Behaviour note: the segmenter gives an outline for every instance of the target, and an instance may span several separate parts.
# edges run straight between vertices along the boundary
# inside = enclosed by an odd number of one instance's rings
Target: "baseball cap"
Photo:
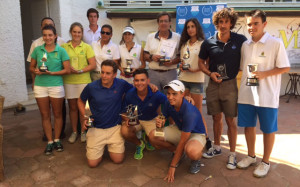
[[[179,91],[183,92],[185,91],[185,87],[183,83],[181,81],[177,80],[174,80],[168,83],[168,84],[164,86],[164,89],[166,89],[170,87],[171,88],[175,91]]]
[[[126,27],[123,29],[123,33],[130,32],[128,33],[135,34],[135,32],[133,28],[131,27]]]

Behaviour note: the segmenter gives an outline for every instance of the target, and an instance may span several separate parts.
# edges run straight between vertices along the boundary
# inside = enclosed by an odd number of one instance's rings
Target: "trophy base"
[[[230,78],[227,76],[221,76],[216,79],[220,80],[224,80]]]
[[[259,86],[259,83],[257,78],[247,78],[247,81],[246,85],[249,86]]]
[[[131,126],[139,125],[139,123],[140,125],[139,120],[133,119],[135,120],[130,120],[128,121],[128,125]]]
[[[182,66],[182,69],[185,70],[189,70],[190,66],[190,64],[186,64]]]
[[[39,68],[39,71],[41,72],[45,72],[49,69],[47,68]]]
[[[159,137],[164,137],[165,134],[164,131],[159,131],[155,130],[154,135],[154,136]]]

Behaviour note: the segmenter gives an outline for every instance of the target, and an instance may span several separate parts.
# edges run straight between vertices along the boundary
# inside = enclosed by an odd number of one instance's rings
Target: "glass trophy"
[[[124,68],[124,71],[125,75],[129,76],[132,75],[132,70],[131,66],[133,61],[132,59],[126,59],[126,68]]]
[[[79,70],[79,61],[77,56],[73,56],[72,58],[71,56],[70,63],[71,61],[71,65],[75,70]]]
[[[157,126],[154,133],[154,136],[160,137],[164,137],[165,133],[164,132],[164,127],[163,126],[159,128]],[[161,120],[162,120],[162,125],[166,124],[165,123],[166,118],[165,117],[163,114],[161,114],[157,117]]]
[[[88,117],[87,127],[93,127],[93,122],[90,117],[92,116],[92,113],[90,109],[88,100],[86,101],[85,110],[85,117]]]
[[[165,64],[165,62],[170,62],[170,58],[166,57],[166,53],[164,48],[161,52],[161,56],[160,54],[161,58],[159,60],[159,66],[164,66]]]
[[[247,64],[247,69],[248,75],[246,85],[249,86],[259,86],[259,82],[258,80],[253,73],[254,72],[256,72],[258,68],[258,64],[249,64],[248,66]]]
[[[187,49],[183,56],[183,60],[186,60],[190,58],[190,54],[189,47],[187,47]],[[182,65],[182,69],[185,70],[189,70],[190,66],[190,64],[185,62],[186,61],[182,61],[185,63]]]
[[[120,114],[128,118],[129,119],[128,124],[130,126],[134,126],[140,124],[138,118],[138,116],[140,116],[138,113],[138,107],[137,105],[133,105],[131,104],[127,106],[126,114],[124,115],[125,114]]]
[[[224,64],[217,64],[217,70],[218,74],[219,74],[221,75],[217,78],[220,79],[228,79],[229,77],[227,75],[226,69],[226,65]]]
[[[45,64],[47,61],[47,53],[44,53],[44,54],[41,60],[42,64],[39,68],[39,69],[41,72],[45,72],[49,69],[48,68]]]

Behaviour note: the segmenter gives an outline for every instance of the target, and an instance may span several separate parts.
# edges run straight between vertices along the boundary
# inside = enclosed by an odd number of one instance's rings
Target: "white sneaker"
[[[246,157],[239,162],[237,163],[237,167],[241,169],[245,169],[249,167],[251,165],[255,164],[256,162],[256,156],[255,158],[248,156]]]
[[[86,132],[81,132],[81,141],[82,143],[86,142]]]
[[[236,161],[236,156],[234,154],[230,154],[228,157],[227,168],[232,170],[235,169],[236,169],[237,162]]]
[[[263,162],[261,162],[256,168],[253,173],[254,176],[257,177],[265,177],[267,174],[270,168],[270,164],[271,163],[267,164]]]
[[[72,132],[72,133],[68,140],[69,143],[75,143],[75,142],[77,138],[77,132]]]

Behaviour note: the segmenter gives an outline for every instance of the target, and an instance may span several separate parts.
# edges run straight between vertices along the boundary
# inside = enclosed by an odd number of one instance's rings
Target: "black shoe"
[[[54,148],[55,148],[57,152],[61,152],[65,149],[63,149],[63,144],[62,146],[61,141],[56,142],[52,143],[54,144]]]
[[[206,150],[208,150],[212,147],[212,143],[210,139],[207,137],[206,140],[206,146],[205,144]]]
[[[65,132],[61,132],[60,139],[64,139],[66,136]]]
[[[44,150],[45,155],[51,155],[52,153],[53,147],[53,143],[49,144],[47,144],[45,151]]]

